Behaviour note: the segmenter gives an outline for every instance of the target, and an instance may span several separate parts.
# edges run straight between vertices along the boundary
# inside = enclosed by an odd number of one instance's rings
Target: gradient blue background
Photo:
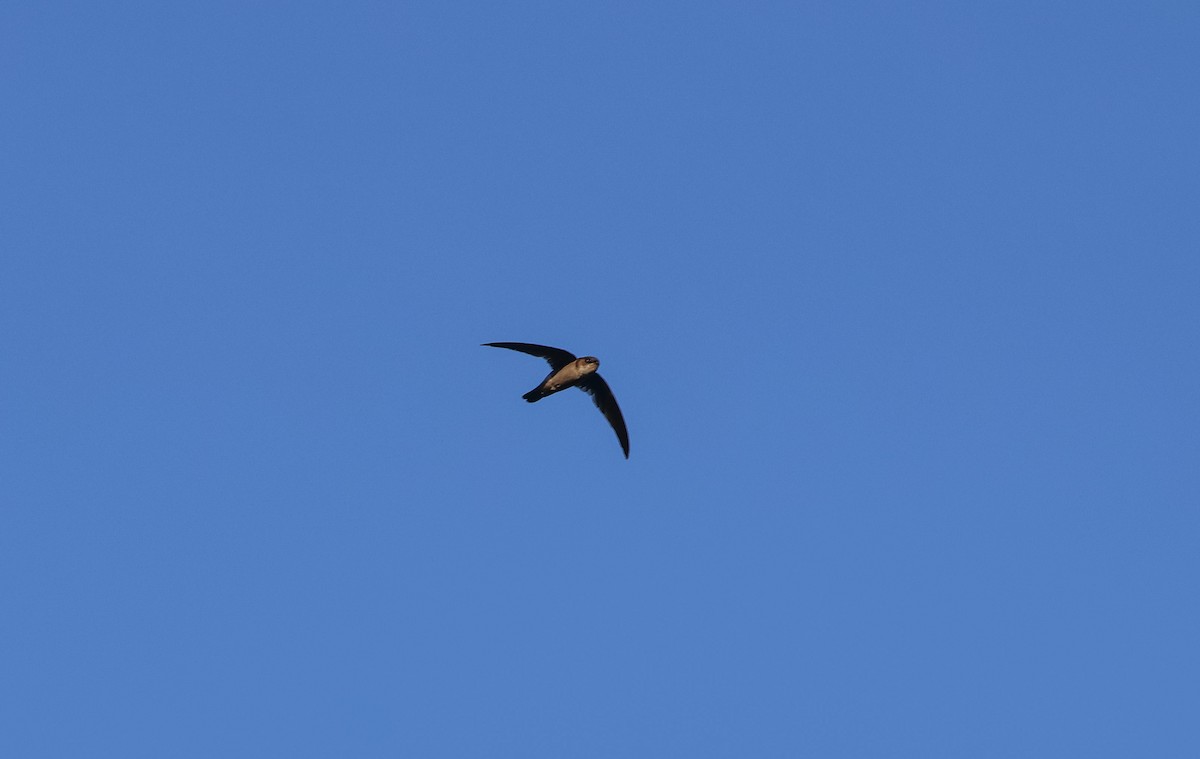
[[[1194,2],[838,3],[8,3],[0,13],[0,752],[8,757],[1179,757],[1200,755],[1200,86],[1200,6]],[[598,357],[630,424],[630,461],[585,395],[572,391],[530,407],[519,398],[545,374],[542,361],[477,345],[501,340],[539,342]]]

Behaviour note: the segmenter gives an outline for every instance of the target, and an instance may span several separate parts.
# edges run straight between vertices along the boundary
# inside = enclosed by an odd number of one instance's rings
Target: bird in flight
[[[541,345],[515,342],[482,343],[483,346],[503,348],[524,353],[542,358],[548,362],[551,368],[550,374],[535,388],[522,396],[528,402],[532,403],[562,390],[575,386],[589,394],[597,407],[606,418],[616,434],[626,459],[629,455],[629,439],[623,416],[607,383],[597,372],[599,360],[591,355],[580,358],[565,350]]]

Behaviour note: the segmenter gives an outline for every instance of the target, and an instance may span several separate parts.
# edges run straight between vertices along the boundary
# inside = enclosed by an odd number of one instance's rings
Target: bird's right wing
[[[551,367],[552,371],[557,371],[576,360],[576,356],[565,350],[540,345],[514,342],[496,342],[481,344],[485,346],[503,348],[524,353],[545,359]]]
[[[608,421],[616,434],[626,459],[629,459],[629,441],[628,432],[620,409],[606,381],[597,373],[593,373],[580,380],[577,386],[592,397],[594,403]]]

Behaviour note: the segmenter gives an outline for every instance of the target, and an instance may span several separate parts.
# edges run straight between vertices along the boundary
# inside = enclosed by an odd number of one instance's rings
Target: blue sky
[[[0,754],[23,757],[1193,756],[1200,750],[1198,338],[1200,334],[1200,7],[1193,3],[14,3],[0,12]],[[489,341],[534,341],[597,356],[630,425],[630,460],[585,395],[571,390],[531,406],[520,398],[546,371],[538,359],[478,346]]]

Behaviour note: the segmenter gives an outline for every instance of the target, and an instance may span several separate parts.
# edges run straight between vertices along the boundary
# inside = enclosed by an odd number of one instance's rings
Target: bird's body
[[[582,357],[568,364],[557,370],[552,370],[541,384],[522,397],[531,403],[560,391],[579,384],[584,377],[595,373],[598,368],[599,361],[593,357]]]
[[[612,393],[604,379],[597,373],[599,359],[589,356],[578,358],[566,350],[533,344],[508,342],[485,343],[484,346],[504,348],[543,358],[551,365],[551,372],[537,387],[522,396],[526,401],[531,403],[570,387],[578,387],[591,395],[595,404],[609,422],[617,436],[625,456],[629,457],[629,441],[624,419]]]

